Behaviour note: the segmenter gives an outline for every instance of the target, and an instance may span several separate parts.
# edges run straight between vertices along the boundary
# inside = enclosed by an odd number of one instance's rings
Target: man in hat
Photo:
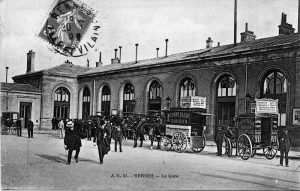
[[[66,127],[65,137],[64,139],[65,149],[68,150],[67,164],[69,164],[71,163],[71,159],[73,150],[77,151],[76,152],[74,158],[77,164],[78,162],[78,158],[80,150],[81,145],[82,146],[80,137],[79,136],[77,131],[75,130],[74,129],[74,124],[72,121],[68,121]]]
[[[28,134],[28,138],[33,138],[33,129],[34,125],[31,119],[29,119],[28,122],[27,126]]]
[[[288,155],[292,140],[292,139],[288,132],[288,128],[286,128],[283,130],[283,134],[279,137],[279,141],[280,157],[280,164],[278,165],[283,166],[283,158],[285,155],[285,161],[286,167],[289,167],[288,162]]]
[[[215,140],[217,147],[217,156],[222,156],[222,149],[223,139],[226,132],[225,128],[221,126],[219,126],[218,129],[215,139]]]

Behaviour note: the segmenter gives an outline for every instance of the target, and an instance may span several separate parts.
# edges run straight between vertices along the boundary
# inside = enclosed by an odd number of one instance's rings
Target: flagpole
[[[234,44],[236,44],[237,38],[237,0],[235,0],[234,5]]]

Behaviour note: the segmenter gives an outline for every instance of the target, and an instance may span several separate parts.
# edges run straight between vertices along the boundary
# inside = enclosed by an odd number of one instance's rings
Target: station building
[[[169,55],[145,60],[138,60],[131,62],[121,63],[118,57],[113,58],[111,64],[103,65],[100,60],[95,67],[81,67],[68,62],[50,69],[39,71],[34,71],[34,52],[30,51],[28,55],[27,65],[27,73],[13,77],[14,83],[29,84],[35,87],[41,94],[40,113],[37,126],[41,129],[51,129],[51,118],[80,118],[91,115],[110,115],[112,111],[116,111],[122,116],[128,116],[134,113],[145,113],[150,110],[159,110],[180,107],[181,97],[194,96],[206,97],[207,111],[215,116],[207,119],[207,133],[212,136],[217,125],[226,125],[233,126],[235,117],[241,114],[253,113],[255,99],[268,98],[277,99],[279,111],[278,118],[278,124],[280,128],[290,126],[296,138],[295,145],[300,146],[300,119],[295,119],[295,112],[300,106],[300,38],[291,25],[286,22],[286,15],[283,14],[278,36],[259,39],[246,27],[245,32],[241,33],[241,42],[234,44],[212,46],[213,42],[210,37],[206,42],[206,48],[198,50]]]

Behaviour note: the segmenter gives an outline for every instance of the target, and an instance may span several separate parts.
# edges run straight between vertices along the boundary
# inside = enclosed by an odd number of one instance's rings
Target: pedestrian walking
[[[218,129],[215,139],[215,141],[217,145],[217,156],[222,156],[222,148],[223,140],[225,133],[225,129],[221,126],[219,126]]]
[[[67,124],[65,137],[64,139],[65,149],[68,150],[67,163],[69,165],[70,165],[73,151],[74,149],[76,152],[74,158],[76,162],[77,163],[78,163],[78,159],[80,150],[81,145],[82,147],[80,136],[79,138],[78,130],[75,130],[74,127],[74,123],[71,121],[70,120]]]
[[[134,146],[133,146],[134,148],[137,147],[137,140],[140,139],[140,143],[139,147],[142,147],[143,145],[145,130],[145,123],[146,119],[143,117],[140,121],[138,125],[137,124],[137,128],[133,131],[135,132],[134,141]]]
[[[121,153],[122,151],[122,136],[123,138],[122,131],[120,125],[118,125],[114,127],[112,136],[115,141],[115,152],[117,152],[117,144],[119,144],[119,149]]]
[[[87,120],[89,121],[85,121],[84,125],[85,123],[85,127],[87,131],[87,140],[91,141],[92,133],[92,128],[94,127],[93,122],[92,120]]]
[[[109,145],[107,137],[108,135],[108,131],[105,127],[105,123],[104,120],[100,120],[100,121],[101,122],[97,123],[96,140],[98,148],[99,159],[100,161],[100,165],[104,164],[103,163],[104,158],[105,154],[107,154],[109,150]]]
[[[27,127],[28,133],[28,138],[33,138],[33,129],[34,125],[32,121],[31,120],[30,118],[28,121]]]
[[[58,124],[58,128],[60,132],[60,139],[63,139],[64,138],[65,128],[63,127],[65,127],[63,119],[62,118]]]
[[[16,122],[17,134],[17,136],[22,136],[22,132],[21,121],[19,117]]]
[[[283,166],[283,156],[285,159],[285,163],[286,167],[289,167],[288,162],[289,162],[288,155],[292,141],[292,139],[289,133],[288,134],[288,130],[286,127],[283,131],[282,135],[279,138],[279,142],[280,158],[280,164],[278,165]]]

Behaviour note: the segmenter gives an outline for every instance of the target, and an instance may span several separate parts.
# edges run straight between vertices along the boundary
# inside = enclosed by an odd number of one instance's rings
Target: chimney
[[[245,32],[240,33],[241,35],[241,42],[250,41],[255,40],[256,37],[252,31],[248,31],[248,23],[246,23],[245,26]]]
[[[157,58],[159,55],[159,48],[156,48],[157,54]]]
[[[89,64],[89,59],[87,59],[87,67],[91,66]]]
[[[119,58],[121,64],[121,52],[122,46],[119,46],[119,50],[120,52],[119,53]]]
[[[165,57],[167,57],[167,53],[168,45],[168,39],[165,39],[166,44],[166,48]]]
[[[212,42],[211,37],[209,37],[206,41],[206,48],[212,48],[212,46],[213,40]]]
[[[282,12],[281,24],[277,27],[279,27],[279,35],[287,35],[294,34],[295,29],[293,28],[291,24],[289,24],[285,21],[287,21],[287,15],[283,13]]]
[[[137,60],[138,48],[138,43],[135,44],[136,48],[136,57],[135,61],[137,64],[138,61]]]
[[[220,43],[219,41],[217,46],[220,47]]]
[[[34,72],[34,65],[35,55],[35,51],[34,53],[31,49],[27,54],[27,68],[26,73],[33,72]]]
[[[111,64],[119,64],[120,62],[119,58],[117,56],[117,50],[119,49],[114,49],[115,53],[115,58],[111,59]]]
[[[96,62],[96,67],[98,67],[102,65],[102,63],[101,59],[102,53],[100,51],[99,56],[99,62]]]

